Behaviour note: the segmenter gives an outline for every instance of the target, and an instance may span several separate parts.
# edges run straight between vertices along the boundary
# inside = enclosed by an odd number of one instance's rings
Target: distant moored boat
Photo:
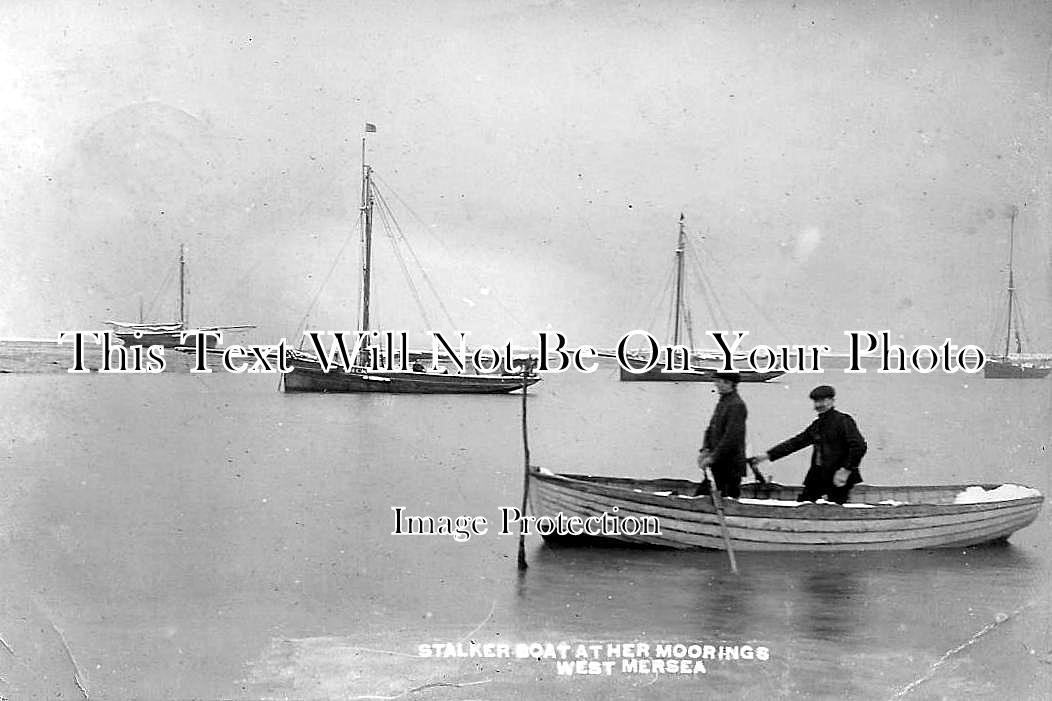
[[[350,358],[334,366],[315,355],[297,351],[288,351],[288,360],[293,370],[282,377],[284,392],[424,394],[504,394],[533,385],[542,378],[533,373],[526,377],[514,373],[512,367],[501,373],[466,373],[434,372],[418,367],[406,366],[413,356],[401,359],[406,362],[401,369],[371,369],[359,358]],[[393,216],[375,187],[372,167],[365,162],[366,140],[363,134],[362,143],[361,228],[363,260],[360,284],[361,300],[360,332],[370,331],[373,230],[374,208],[379,200],[382,215],[393,221]],[[366,123],[365,133],[376,132],[375,125]],[[395,363],[395,358],[386,358],[387,363]]]
[[[1014,222],[1019,210],[1013,206],[1010,212],[1010,257],[1009,255],[1007,325],[1003,351],[1000,355],[989,357],[984,366],[984,377],[991,379],[1040,379],[1049,375],[1052,369],[1047,363],[1040,364],[1023,356],[1021,332],[1023,320],[1014,280]],[[1016,344],[1015,355],[1009,352],[1013,336]]]
[[[251,325],[191,326],[189,322],[186,301],[186,265],[184,247],[180,244],[179,269],[179,288],[178,309],[179,317],[178,321],[146,323],[141,317],[142,313],[140,308],[140,322],[113,321],[109,320],[103,322],[114,328],[113,334],[127,346],[152,346],[157,345],[167,348],[183,347],[194,342],[188,340],[184,341],[182,335],[186,331],[220,332],[226,330],[242,330],[256,328]],[[205,340],[207,346],[214,347],[216,342],[206,335]]]
[[[667,368],[663,360],[629,356],[625,361],[634,369],[648,368],[640,372],[632,372],[623,365],[619,365],[619,380],[624,381],[651,382],[712,382],[722,360],[704,351],[691,350],[687,357],[683,359],[685,367]],[[671,314],[672,324],[672,346],[679,346],[684,333],[693,345],[693,336],[691,328],[692,318],[687,301],[685,267],[685,257],[687,249],[687,240],[683,213],[680,217],[673,275],[674,285]],[[764,372],[739,367],[738,371],[742,382],[765,382],[785,374],[783,370],[772,370]],[[700,361],[701,356],[706,358],[704,362]]]

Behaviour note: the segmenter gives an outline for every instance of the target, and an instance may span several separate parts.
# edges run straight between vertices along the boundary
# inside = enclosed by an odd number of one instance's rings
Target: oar
[[[773,491],[778,488],[769,480],[771,479],[760,472],[757,466],[758,462],[754,459],[748,459],[747,463],[752,472],[758,486],[755,489],[756,496],[759,498],[762,492],[763,498],[768,498]]]
[[[722,501],[722,497],[716,484],[714,474],[711,480],[711,497],[718,519],[725,546],[729,557],[732,573],[736,575],[738,574],[735,555],[731,543],[728,530],[726,525]],[[707,469],[703,467],[703,472],[708,479]]]
[[[693,495],[694,497],[701,496],[705,485],[705,481],[708,480],[708,474],[706,470],[702,467],[703,475],[703,480],[699,482]],[[702,449],[702,456],[706,455],[708,451]]]
[[[747,463],[751,470],[754,477],[759,484],[763,486],[768,485],[769,481],[757,468],[757,461],[754,459],[748,459]]]

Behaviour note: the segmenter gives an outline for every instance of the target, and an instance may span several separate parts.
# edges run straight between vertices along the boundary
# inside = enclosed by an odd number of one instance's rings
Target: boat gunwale
[[[383,370],[375,371],[357,366],[341,370],[342,366],[335,366],[327,372],[319,367],[311,367],[293,361],[292,373],[298,370],[305,376],[330,376],[339,377],[348,376],[364,380],[399,381],[418,383],[458,384],[468,380],[481,385],[513,385],[521,388],[524,379],[519,375],[471,373],[440,373],[394,370],[389,371]],[[541,377],[534,375],[526,378],[525,382],[528,387],[541,381]]]
[[[934,503],[866,504],[864,508],[804,502],[796,506],[743,503],[735,499],[725,499],[723,505],[727,516],[759,516],[783,519],[844,520],[881,520],[929,516],[935,513],[948,516],[986,511],[997,511],[1005,508],[1041,504],[1045,498],[1043,494],[1012,499],[958,504],[953,503],[941,504]],[[569,483],[591,494],[616,498],[640,504],[691,512],[711,512],[713,508],[709,497],[686,494],[662,495],[639,491],[627,485],[642,485],[660,483],[664,486],[675,485],[696,487],[696,483],[665,478],[649,480],[557,473],[548,474],[532,468],[530,476],[541,481]],[[1003,485],[986,483],[959,485],[918,485],[896,486],[865,485],[866,489],[886,489],[890,491],[923,490],[959,493],[970,487],[980,486],[984,489],[994,489]],[[777,485],[785,491],[799,491],[803,486]]]
[[[1009,509],[979,510],[953,514],[942,512],[909,515],[894,519],[787,519],[752,513],[726,513],[726,522],[734,540],[764,542],[773,534],[783,534],[793,542],[802,542],[815,537],[834,537],[843,542],[877,542],[859,535],[864,533],[889,535],[898,534],[892,540],[916,539],[908,533],[924,533],[929,535],[937,531],[966,528],[972,531],[982,530],[984,525],[998,525],[1018,521],[1026,525],[1033,521],[1040,509],[1037,504],[1018,504]],[[662,522],[662,532],[678,532],[692,537],[700,534],[698,528],[714,531],[708,537],[718,538],[718,521],[713,510],[681,510],[678,514],[664,506],[654,506],[649,513],[631,513],[638,504],[619,504],[621,515],[656,516]],[[564,485],[553,485],[537,499],[542,502],[553,502],[561,508],[597,513],[607,510],[599,494],[568,490]],[[765,534],[761,539],[742,537],[743,534]],[[923,521],[940,521],[935,523],[919,523]]]
[[[535,376],[528,377],[524,384],[522,376],[478,374],[444,374],[394,371],[390,372],[341,372],[342,366],[331,372],[324,371],[317,367],[294,366],[293,371],[283,377],[283,390],[290,393],[326,393],[349,394],[370,393],[436,395],[508,395],[538,383],[542,378]]]

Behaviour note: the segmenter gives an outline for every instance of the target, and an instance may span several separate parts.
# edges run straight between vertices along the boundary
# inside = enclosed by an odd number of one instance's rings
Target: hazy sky
[[[624,332],[667,316],[654,310],[671,265],[678,217],[683,211],[725,315],[766,342],[841,344],[845,328],[890,328],[906,342],[991,342],[1006,281],[1009,205],[1018,205],[1016,274],[1032,339],[1045,350],[1052,349],[1049,138],[1052,7],[1046,2],[385,2],[34,2],[0,4],[0,336],[52,337],[60,330],[99,328],[105,318],[137,319],[140,296],[156,318],[174,310],[173,274],[180,241],[188,244],[193,322],[258,324],[248,340],[267,342],[294,333],[346,240],[356,231],[363,122],[377,124],[368,155],[381,180],[413,210],[394,209],[399,223],[456,323],[479,341],[528,340],[530,332],[548,327],[570,334],[571,342],[610,345]],[[309,316],[312,327],[352,329],[356,320],[357,244],[352,240]],[[376,259],[379,321],[389,328],[425,329],[381,228]],[[712,326],[699,296],[693,304],[696,328]],[[431,324],[447,326],[431,301]]]

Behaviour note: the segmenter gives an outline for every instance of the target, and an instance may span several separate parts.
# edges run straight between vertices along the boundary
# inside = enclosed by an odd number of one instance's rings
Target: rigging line
[[[714,289],[710,280],[704,273],[705,267],[704,263],[693,246],[691,251],[695,265],[699,271],[702,271],[700,275],[705,282],[712,290],[711,294],[715,303],[719,305],[718,297],[716,297]],[[721,270],[728,270],[707,247],[700,247],[711,263],[713,268]],[[761,308],[751,299],[746,291],[738,285],[736,290],[743,295],[765,319],[766,316]],[[725,324],[727,330],[731,330],[730,320],[721,306],[721,312],[725,315],[721,323]],[[774,324],[769,319],[768,322]]]
[[[377,180],[382,183],[385,189],[390,192],[393,196],[419,224],[425,233],[438,243],[446,254],[453,259],[460,259],[449,248],[440,237],[436,236],[422,219],[397,192],[390,184],[376,175]],[[503,313],[507,315],[517,326],[526,326],[501,300],[500,295],[494,294],[492,298]],[[482,280],[468,267],[462,271],[467,273],[475,285],[481,287],[493,288],[494,286]],[[450,323],[455,327],[455,323],[450,319]]]
[[[656,302],[652,306],[653,312],[646,329],[648,332],[655,327],[660,310],[667,308],[665,302],[667,296],[669,301],[669,306],[673,305],[671,287],[675,272],[674,270],[670,270],[658,294]],[[667,324],[663,331],[667,337],[670,328]]]
[[[1002,341],[1001,336],[1001,331],[1004,326],[1002,322],[1007,311],[1007,292],[1003,291],[999,294],[997,299],[988,306],[988,316],[987,318],[991,320],[988,324],[988,328],[987,339],[990,343],[989,347],[995,349],[999,348]]]
[[[670,298],[669,311],[666,323],[665,332],[665,343],[672,343],[672,337],[674,333],[674,327],[677,311],[675,301],[675,294],[670,286],[669,293]]]
[[[409,271],[405,258],[400,249],[396,238],[393,234],[392,219],[381,198],[377,197],[381,204],[378,210],[380,222],[390,242],[396,258],[427,328],[433,328],[421,298],[417,287]]]
[[[175,271],[169,267],[168,272],[154,296],[149,305],[144,313],[149,316],[152,316],[154,312],[154,308],[158,300],[162,293],[167,291],[167,287],[171,281]]]
[[[731,322],[730,317],[723,307],[718,294],[716,286],[711,277],[705,272],[705,268],[695,253],[693,260],[694,266],[692,272],[697,279],[707,302],[714,311],[713,320],[717,323],[722,325],[728,330],[730,330]]]
[[[395,218],[388,202],[381,191],[376,190],[375,195],[382,209],[390,219],[399,237],[419,269],[422,277],[435,299],[451,328],[456,330],[457,326],[442,300],[428,274]]]
[[[708,289],[713,302],[719,314],[722,318],[722,322],[728,331],[732,330],[734,326],[730,316],[720,300],[715,283],[705,274],[704,269],[701,269],[701,276]]]
[[[1025,324],[1023,309],[1023,301],[1017,292],[1015,301],[1016,311],[1016,328],[1017,334],[1021,336],[1026,345],[1029,346],[1031,341],[1028,330]]]
[[[424,281],[446,319],[452,328],[457,328],[453,320],[425,269],[397,222],[389,205],[379,190],[375,194],[386,223],[389,219],[390,225],[398,235],[390,237],[403,269],[403,273],[409,282],[429,328],[434,328],[423,309],[422,303],[414,285],[408,268],[398,247],[399,238],[406,248],[420,272]]]
[[[188,265],[184,270],[183,274],[182,295],[181,322],[188,321],[191,317],[191,305],[192,295],[191,274]]]
[[[356,266],[356,270],[361,277],[355,291],[355,323],[356,329],[361,329],[364,325],[365,301],[373,287],[371,277],[369,291],[364,290],[364,273],[366,258],[366,243],[364,239],[366,224],[366,207],[364,198],[358,208],[358,215],[356,219],[355,230],[358,240]]]
[[[710,322],[719,329],[726,330],[730,330],[729,326],[729,322],[724,311],[720,305],[716,296],[709,282],[696,268],[692,267],[689,272],[698,287],[708,313]]]
[[[419,291],[408,268],[405,258],[400,249],[392,228],[388,215],[381,205],[377,210],[377,220],[383,229],[384,233],[390,244],[396,260],[401,270],[407,286],[422,317],[425,325],[430,325],[430,321],[419,294]]]
[[[732,330],[729,318],[722,306],[717,295],[714,287],[704,272],[704,270],[696,256],[693,256],[693,265],[689,270],[698,280],[703,296],[706,301],[706,305],[709,309],[714,323],[723,325],[724,329],[728,331]]]
[[[361,227],[361,221],[359,216],[356,226],[345,238],[332,262],[331,266],[310,301],[297,327],[297,336],[302,336],[306,329],[306,324],[309,316],[313,310],[322,292],[333,274],[354,234],[357,234]]]
[[[668,308],[668,313],[663,331],[664,331],[663,339],[666,343],[671,341],[674,330],[674,323],[676,310],[675,305],[675,293],[674,289],[675,285],[676,271],[674,266],[670,271],[669,279],[663,291],[661,309]]]
[[[651,316],[648,321],[648,325],[642,329],[649,332],[653,329],[660,309],[664,307],[666,293],[670,291],[671,283],[675,274],[675,269],[670,269],[667,273],[662,286],[658,289],[657,294],[653,296],[647,306],[643,308],[652,310]]]
[[[694,340],[692,314],[689,306],[684,305],[684,317],[689,345],[692,351],[697,347]]]
[[[687,267],[687,274],[693,276],[694,280],[703,299],[711,321],[715,325],[724,325],[729,331],[729,321],[719,303],[719,299],[704,273],[704,267],[698,255],[697,249],[704,249],[704,246],[694,244],[689,237],[691,231],[687,230],[688,236],[685,241],[685,249],[692,265]],[[724,318],[720,319],[719,314],[723,314]],[[700,235],[696,235],[700,241]]]
[[[675,273],[675,269],[670,269],[666,277],[663,285],[656,297],[654,302],[649,308],[653,310],[647,326],[642,329],[653,335],[653,330],[660,310],[664,308],[664,303],[667,292],[671,302],[671,286]],[[665,327],[666,337],[670,327]]]
[[[666,343],[671,343],[672,327],[674,323],[674,310],[670,309],[666,321],[664,341]]]
[[[744,287],[736,285],[738,290],[747,301],[755,308],[766,323],[770,324],[773,331],[785,339],[789,338],[784,329],[770,316],[766,312],[763,306],[756,302]],[[725,267],[722,263],[708,248],[703,248],[704,252],[720,270],[730,270],[731,268]]]
[[[1021,319],[1019,315],[1020,299],[1017,292],[1014,300],[1013,307],[1009,309],[1007,291],[1002,291],[988,317],[990,319],[987,337],[990,342],[990,348],[998,349],[995,353],[1000,354],[1006,333],[1005,326],[1006,321],[1018,330]]]

